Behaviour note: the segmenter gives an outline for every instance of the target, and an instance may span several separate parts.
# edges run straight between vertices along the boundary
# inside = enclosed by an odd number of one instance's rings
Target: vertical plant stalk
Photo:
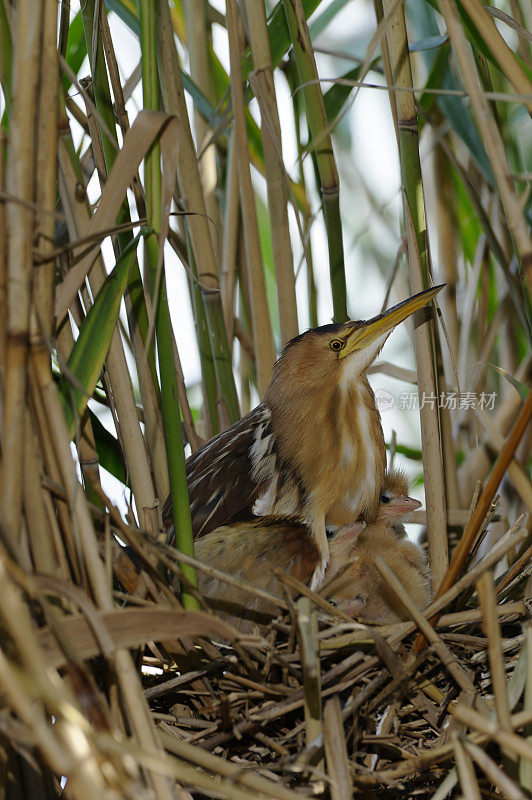
[[[483,91],[473,56],[463,30],[456,6],[451,0],[441,0],[440,7],[462,74],[462,78],[470,99],[473,112],[489,158],[509,228],[514,240],[531,293],[532,293],[532,243],[519,199],[515,191],[510,167],[508,163],[503,140]]]
[[[300,92],[295,91],[297,84],[297,68],[292,56],[287,64],[286,76],[292,92],[292,102],[294,122],[298,153],[299,181],[304,190],[306,197],[308,193],[303,163],[303,154],[304,148],[301,139],[301,126],[300,121],[303,111],[304,102]],[[311,210],[301,209],[303,220],[302,224],[304,240],[306,244],[306,263],[309,323],[309,327],[318,327],[317,301],[317,290],[314,273],[314,268],[310,235],[312,220]]]
[[[0,477],[0,507],[1,532],[13,555],[17,555],[23,492],[24,439],[31,295],[32,287],[33,233],[34,215],[31,205],[8,203],[6,214],[8,238],[7,285],[6,362],[4,393],[2,447],[4,455]],[[13,111],[10,125],[9,158],[7,172],[7,191],[15,197],[30,204],[34,201],[35,155],[35,121],[39,72],[41,20],[41,3],[36,4],[31,0],[19,0],[15,20],[13,86]]]
[[[304,99],[311,139],[314,143],[326,231],[328,243],[331,287],[335,322],[341,322],[347,319],[346,283],[339,199],[339,180],[326,113],[310,36],[301,0],[283,0],[286,17],[289,29]]]
[[[160,252],[165,242],[153,234],[147,237],[146,250],[152,294],[157,283],[157,274],[160,266],[162,273],[158,297],[153,297],[158,360],[161,384],[161,400],[170,482],[170,489],[177,547],[186,554],[193,556],[194,552],[190,511],[181,428],[181,415],[178,394],[178,389],[173,357],[173,337],[164,276],[164,263]],[[144,108],[157,110],[159,106],[159,84],[156,53],[157,45],[155,7],[147,0],[141,0],[140,7],[143,94]],[[146,155],[144,176],[147,214],[150,226],[160,235],[163,225],[161,160],[159,143],[155,142]],[[182,586],[183,605],[187,608],[199,608],[196,598]],[[185,577],[194,586],[198,586],[195,568],[182,563],[181,568]]]
[[[207,13],[208,0],[184,0],[184,7],[188,50],[190,65],[190,76],[197,86],[209,100],[213,102],[212,82],[210,72],[211,61],[208,54],[212,48],[209,35],[209,25]],[[213,249],[216,253],[217,239],[216,232],[220,225],[220,214],[215,192],[217,183],[216,148],[214,144],[210,144],[204,151],[199,162],[199,168],[205,201],[206,211],[212,222],[210,229]],[[210,132],[209,124],[196,108],[194,114],[194,125],[198,151]]]
[[[310,746],[323,735],[321,685],[321,672],[319,655],[317,614],[312,605],[310,598],[303,596],[297,601],[297,620],[299,639],[299,647],[303,676],[304,709],[306,737],[305,735],[306,747]],[[314,759],[310,762],[323,768],[323,761]]]
[[[208,218],[190,126],[168,4],[162,1],[157,3],[157,45],[157,54],[161,79],[161,88],[167,112],[176,117],[179,128],[177,156],[179,186],[185,210],[195,213],[186,218],[198,271],[219,395],[225,409],[224,413],[231,423],[239,418],[239,407],[232,367],[232,361],[226,333],[218,281],[218,272],[211,239],[210,223]]]
[[[423,325],[423,317],[418,314],[414,335],[420,403],[420,416],[427,515],[427,527],[432,584],[434,589],[438,587],[446,571],[448,562],[448,545],[446,523],[445,487],[437,403],[423,403],[423,397],[438,396],[432,329],[433,322],[429,320]],[[431,286],[428,247],[419,148],[417,117],[413,92],[400,92],[396,96],[397,115],[399,130],[399,150],[404,198],[411,289],[414,294]],[[400,5],[391,15],[386,33],[391,62],[394,85],[400,87],[413,88],[403,5]],[[382,0],[385,14],[391,13],[393,0]]]
[[[240,211],[237,158],[235,153],[234,138],[234,132],[229,135],[228,154],[227,158],[224,221],[223,227],[224,231],[221,274],[220,280],[222,303],[228,339],[230,346],[233,338],[234,326],[236,277],[236,266],[238,251],[238,245],[240,225]]]
[[[145,432],[158,498],[167,498],[169,491],[169,482],[162,420],[157,389],[158,385],[154,365],[153,351],[146,352],[145,342],[147,316],[138,262],[135,258],[132,268],[133,275],[124,296],[130,334],[130,340],[136,367],[145,423]],[[120,79],[120,75],[104,6],[100,5],[101,38],[114,99],[115,113],[124,138],[130,126]],[[140,178],[137,172],[132,181],[132,188],[139,218],[145,218],[145,201]],[[129,236],[122,236],[118,241],[122,250],[128,244]]]
[[[153,507],[155,496],[145,444],[139,424],[135,400],[120,333],[117,329],[113,335],[106,361],[114,402],[117,408],[124,453],[130,474],[141,525],[145,524],[143,508]],[[76,157],[70,134],[65,132],[62,136],[59,145],[59,191],[66,217],[70,238],[74,241],[82,235],[90,219],[88,207],[76,200],[75,191],[78,184],[83,185],[76,170]],[[90,284],[94,297],[103,284],[106,274],[101,255],[98,255],[90,275]]]
[[[276,274],[281,335],[282,345],[299,334],[298,325],[293,257],[289,230],[287,177],[283,161],[281,131],[275,89],[272,64],[266,19],[263,0],[243,0],[247,18],[250,43],[254,66],[254,70],[249,76],[251,85],[259,103],[268,198],[268,206],[271,224],[273,257]]]
[[[484,632],[488,640],[488,653],[497,720],[499,727],[508,732],[512,732],[511,714],[506,683],[506,675],[500,626],[497,617],[497,600],[491,571],[486,571],[479,579],[476,584],[482,615]]]
[[[156,389],[157,377],[153,352],[147,353],[144,346],[148,328],[147,312],[138,262],[136,258],[132,265],[127,290],[124,297],[130,332],[130,337],[138,375],[146,426],[145,430],[159,497],[166,497],[169,485],[166,460],[163,444],[164,436]],[[87,47],[90,56],[95,104],[99,114],[109,131],[115,131],[115,117],[104,57],[103,42],[106,41],[106,51],[109,74],[114,83],[115,104],[123,136],[129,127],[123,101],[121,87],[116,77],[117,70],[108,36],[106,12],[103,2],[98,3],[99,12],[95,19],[96,0],[86,0],[81,7]],[[101,174],[109,174],[117,156],[116,146],[102,131],[101,139],[105,163],[100,166]],[[131,242],[132,233],[118,234],[114,243],[116,257]],[[129,203],[125,196],[117,218],[117,223],[130,221]],[[140,189],[135,186],[136,175],[133,184],[139,217],[143,215],[144,202]],[[98,35],[93,54],[94,28],[96,20],[98,34],[101,25],[102,38]]]
[[[53,214],[56,201],[58,91],[58,65],[56,45],[57,27],[57,0],[43,0],[43,15],[41,41],[39,104],[37,123],[36,186],[36,202],[40,213],[36,221],[37,244],[40,254],[45,255],[54,248],[55,222]],[[31,326],[31,340],[42,341],[40,330],[41,324],[47,336],[52,335],[53,319],[54,261],[49,259],[34,269],[34,296],[37,315],[32,313]]]
[[[251,317],[257,376],[258,393],[262,397],[270,379],[275,356],[271,326],[268,311],[254,194],[250,171],[248,142],[246,126],[244,96],[242,83],[240,38],[238,29],[239,21],[235,0],[226,0],[226,15],[230,54],[231,91],[234,121],[234,145],[238,167],[242,218],[251,309]]]

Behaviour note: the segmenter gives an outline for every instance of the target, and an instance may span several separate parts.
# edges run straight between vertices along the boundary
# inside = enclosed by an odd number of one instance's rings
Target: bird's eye
[[[336,607],[337,607],[337,602],[332,599],[328,599],[328,602],[331,606]]]
[[[337,352],[341,350],[345,347],[346,342],[340,339],[333,339],[329,341],[329,348],[334,351]]]
[[[391,500],[391,495],[386,492],[382,492],[380,498],[380,502],[385,504],[390,502]]]

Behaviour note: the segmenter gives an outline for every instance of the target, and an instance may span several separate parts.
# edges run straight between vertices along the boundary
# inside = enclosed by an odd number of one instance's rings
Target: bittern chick
[[[189,457],[186,465],[194,533],[201,537],[226,522],[252,514],[295,516],[309,526],[319,553],[318,567],[313,578],[312,589],[320,583],[328,558],[326,523],[341,526],[361,517],[369,523],[376,517],[385,470],[385,448],[380,418],[366,372],[396,325],[427,304],[442,287],[435,287],[420,293],[368,321],[354,321],[327,325],[307,331],[287,344],[276,364],[262,403],[232,427],[217,436]],[[167,502],[164,515],[168,525],[170,507]]]
[[[404,476],[399,473],[390,473],[387,479],[387,485],[381,494],[381,502],[376,520],[360,532],[355,526],[350,530],[348,526],[338,532],[330,548],[331,558],[326,572],[322,594],[345,613],[365,621],[389,623],[408,618],[404,608],[393,591],[388,586],[375,565],[375,556],[380,556],[391,567],[410,597],[419,608],[424,608],[430,602],[430,583],[426,555],[422,548],[407,539],[403,524],[414,510],[422,504],[406,495],[407,485]]]
[[[319,561],[319,553],[313,537],[307,526],[297,520],[289,518],[263,517],[222,527],[195,542],[195,556],[208,565],[214,566],[257,587],[277,595],[281,594],[281,583],[274,573],[277,568],[304,583],[309,583]],[[257,598],[245,590],[198,571],[200,590],[212,607],[220,612],[234,624],[247,632],[256,624],[266,623],[268,614],[276,613],[276,606],[261,598]],[[387,498],[379,504],[377,539],[375,551],[385,558],[390,546],[390,540],[399,541],[398,535],[391,526],[394,522],[400,524],[411,511],[420,505],[417,501],[393,493],[389,480],[384,490]],[[330,539],[330,560],[325,579],[330,582],[354,555],[366,524],[358,522],[339,529]],[[343,605],[344,601],[356,598],[357,608],[364,609],[358,595],[366,588],[360,586],[359,576],[350,571],[354,594],[340,576],[331,587],[333,601]],[[365,619],[374,607],[366,602]],[[389,539],[380,535],[382,529],[388,530]],[[405,508],[407,500],[413,505],[407,512]],[[392,512],[396,500],[398,511],[397,515]],[[352,608],[347,603],[348,613]],[[390,607],[389,614],[394,614]]]

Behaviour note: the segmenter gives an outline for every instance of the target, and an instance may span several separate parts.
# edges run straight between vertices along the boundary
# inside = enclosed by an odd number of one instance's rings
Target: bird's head
[[[377,520],[388,524],[392,524],[407,521],[412,512],[420,508],[422,504],[417,500],[408,496],[408,483],[404,474],[397,470],[390,470],[387,474],[385,480],[385,485],[381,491],[378,515]]]
[[[330,324],[309,330],[290,341],[284,349],[275,367],[274,374],[268,393],[273,395],[281,382],[286,386],[286,382],[298,385],[301,390],[316,388],[328,384],[337,385],[341,380],[343,375],[353,378],[364,373],[378,354],[392,330],[401,322],[426,305],[444,287],[438,286],[423,291],[413,296],[367,321],[350,321]]]

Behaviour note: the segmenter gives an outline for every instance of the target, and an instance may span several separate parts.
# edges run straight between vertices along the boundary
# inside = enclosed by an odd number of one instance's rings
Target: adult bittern
[[[326,597],[352,616],[358,610],[365,619],[391,619],[395,613],[395,604],[372,561],[377,553],[388,560],[395,555],[401,563],[393,565],[419,605],[425,605],[425,563],[422,551],[403,538],[404,533],[398,533],[393,525],[401,525],[411,511],[420,506],[419,502],[403,495],[404,479],[395,473],[388,473],[375,522],[368,526],[360,522],[344,526],[334,533],[329,540],[330,558],[325,574]],[[195,542],[195,555],[202,563],[215,567],[248,583],[277,595],[281,595],[282,585],[275,573],[277,569],[308,585],[320,561],[320,554],[309,527],[295,519],[266,516],[220,527]],[[255,625],[266,622],[265,614],[276,613],[276,606],[216,577],[202,573],[198,572],[199,589],[211,606],[239,628],[248,631]],[[375,593],[367,592],[372,581]],[[419,563],[417,570],[412,561],[417,559]],[[402,492],[397,494],[394,486]]]
[[[321,578],[328,559],[326,523],[339,526],[361,518],[370,523],[376,515],[385,471],[385,447],[380,418],[366,373],[392,330],[402,321],[427,304],[443,287],[439,286],[421,292],[368,321],[354,321],[325,325],[302,334],[287,344],[277,362],[262,403],[227,430],[214,438],[189,457],[186,465],[194,533],[200,537],[229,521],[248,515],[293,515],[309,525],[321,559],[313,583],[313,589]],[[169,501],[165,506],[165,522],[169,523]]]

